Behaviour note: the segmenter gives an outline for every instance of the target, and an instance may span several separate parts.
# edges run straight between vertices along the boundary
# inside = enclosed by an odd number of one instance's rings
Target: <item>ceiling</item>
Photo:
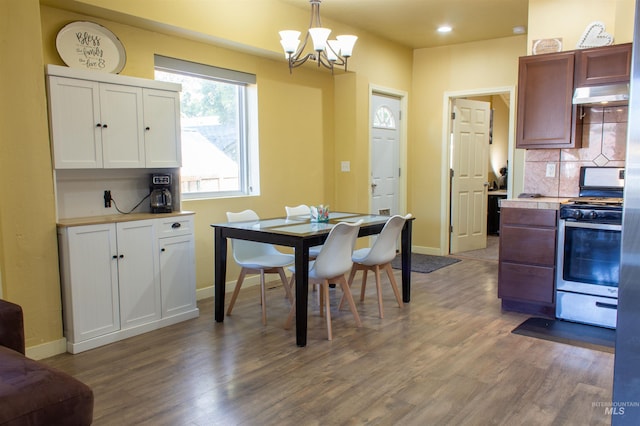
[[[321,18],[325,17],[374,34],[412,48],[425,48],[512,36],[514,26],[526,26],[528,21],[528,0],[325,0],[321,3],[320,12]],[[309,0],[278,0],[283,3],[310,10]],[[445,24],[454,28],[449,34],[440,34],[436,31],[439,26]]]

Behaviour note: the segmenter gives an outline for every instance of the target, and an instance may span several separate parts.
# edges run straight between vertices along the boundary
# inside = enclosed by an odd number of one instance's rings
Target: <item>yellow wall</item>
[[[440,240],[442,228],[447,223],[441,200],[442,190],[447,188],[447,183],[444,179],[442,165],[444,132],[443,125],[443,100],[446,92],[472,91],[479,89],[515,86],[517,81],[518,57],[526,54],[526,36],[516,36],[507,38],[428,49],[421,49],[414,51],[414,71],[410,112],[411,126],[409,132],[409,156],[410,160],[409,175],[409,202],[413,214],[418,218],[414,225],[414,243],[416,250],[428,253],[443,254]]]
[[[2,93],[0,104],[0,215],[0,257],[3,291],[3,297],[23,306],[25,311],[26,345],[32,346],[60,339],[62,330],[61,306],[58,274],[57,247],[51,161],[49,150],[47,116],[39,17],[39,5],[37,0],[5,0],[0,3],[0,35],[2,50],[0,62]]]
[[[588,25],[595,21],[604,22],[606,32],[614,36],[614,45],[633,41],[633,30],[635,7],[635,0],[529,0],[528,31],[528,38],[527,53],[531,54],[533,40],[561,37],[563,42],[563,50],[573,50],[577,48],[577,44]]]

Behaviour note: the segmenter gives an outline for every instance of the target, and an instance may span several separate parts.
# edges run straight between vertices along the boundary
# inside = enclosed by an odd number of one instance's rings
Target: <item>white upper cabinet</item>
[[[47,69],[48,77],[49,109],[54,169],[119,168],[157,168],[180,167],[181,161],[179,95],[180,85],[175,84],[49,65]]]
[[[85,80],[78,80],[56,77],[49,77],[49,110],[51,126],[51,137],[54,142],[52,146],[53,151],[55,168],[101,168],[103,163],[102,152],[102,128],[100,110],[100,104],[99,83]]]
[[[145,166],[142,89],[138,87],[109,84],[100,84],[101,135],[102,139],[103,168],[141,168]]]
[[[146,167],[155,167],[160,168],[181,166],[181,150],[180,137],[181,133],[180,122],[180,104],[179,93],[161,90],[143,89],[144,117],[144,139]]]

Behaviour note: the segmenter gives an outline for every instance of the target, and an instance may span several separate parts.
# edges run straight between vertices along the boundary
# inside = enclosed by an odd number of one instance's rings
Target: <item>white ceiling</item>
[[[320,15],[356,28],[362,29],[385,38],[413,48],[431,47],[513,36],[513,26],[526,26],[528,17],[528,0],[324,0],[320,7]],[[309,0],[278,0],[284,3],[311,10]],[[436,30],[442,23],[453,27],[453,32],[446,34],[439,34]]]

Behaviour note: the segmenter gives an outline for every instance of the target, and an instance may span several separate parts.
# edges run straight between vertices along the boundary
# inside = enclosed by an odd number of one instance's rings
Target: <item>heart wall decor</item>
[[[613,36],[605,31],[605,26],[603,22],[597,21],[591,23],[587,26],[576,47],[578,49],[592,48],[596,47],[607,46],[613,44]]]

